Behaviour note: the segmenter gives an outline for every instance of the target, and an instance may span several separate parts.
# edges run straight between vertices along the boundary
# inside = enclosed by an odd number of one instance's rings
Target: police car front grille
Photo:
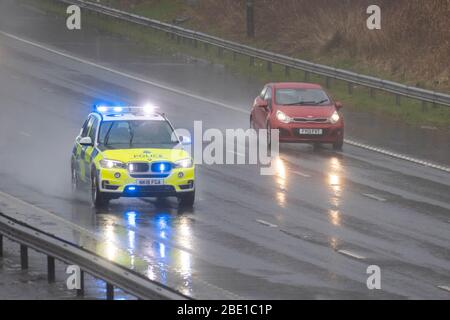
[[[130,176],[133,178],[165,178],[169,176],[169,174],[155,174],[149,173],[145,174],[143,173],[131,174],[130,172]]]
[[[131,173],[145,173],[150,171],[150,164],[148,163],[129,163],[128,166],[128,171]]]

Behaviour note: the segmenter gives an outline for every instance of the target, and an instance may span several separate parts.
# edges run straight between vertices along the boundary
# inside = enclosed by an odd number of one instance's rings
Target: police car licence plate
[[[162,179],[140,179],[136,180],[137,185],[141,186],[158,185],[164,185],[164,180]]]
[[[321,129],[299,129],[299,134],[306,135],[321,135],[323,134],[323,130]]]

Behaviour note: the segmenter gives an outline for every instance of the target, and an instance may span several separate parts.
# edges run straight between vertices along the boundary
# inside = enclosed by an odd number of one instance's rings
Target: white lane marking
[[[349,144],[350,145],[379,153],[393,157],[398,159],[403,160],[417,164],[432,168],[450,173],[450,167],[447,167],[423,160],[418,159],[397,153],[384,149],[364,144],[354,141],[346,139],[345,138],[345,143]]]
[[[450,292],[450,286],[438,286],[438,288],[445,291]]]
[[[347,250],[338,250],[338,253],[340,253],[347,256],[360,260],[362,260],[366,259],[365,257],[352,252]]]
[[[87,60],[77,57],[67,53],[50,48],[41,44],[24,39],[2,31],[0,33],[5,36],[22,42],[44,50],[90,66],[110,72],[130,79],[148,84],[152,86],[182,95],[186,96],[202,101],[246,114],[250,114],[250,112],[224,103],[207,98],[182,90],[171,87],[152,81],[110,68]]]
[[[248,115],[250,112],[241,108],[234,107],[224,103],[207,98],[182,90],[171,87],[152,81],[151,81],[123,72],[92,62],[45,46],[13,35],[0,30],[0,34],[1,34],[12,39],[14,39],[41,49],[67,58],[96,68],[100,69],[137,81],[141,82],[175,93],[193,98],[205,102],[243,113]],[[350,140],[345,139],[345,143],[368,150],[384,154],[399,159],[404,160],[436,169],[450,173],[450,167],[446,167],[429,162],[413,158],[379,148],[367,145]]]
[[[383,198],[373,194],[367,194],[363,193],[362,195],[369,198],[382,202],[388,201],[387,200]]]
[[[256,222],[257,222],[268,227],[275,228],[279,227],[276,225],[263,220],[256,220]]]
[[[309,178],[312,176],[301,172],[295,171],[293,171],[293,174],[307,178]]]
[[[20,131],[19,134],[26,137],[31,137],[31,134],[28,133],[23,131]]]

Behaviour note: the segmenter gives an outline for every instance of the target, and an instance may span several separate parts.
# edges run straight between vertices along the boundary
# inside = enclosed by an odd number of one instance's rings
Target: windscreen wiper
[[[317,101],[301,101],[294,103],[287,104],[283,104],[284,106],[288,106],[303,105],[318,105],[328,101],[330,100],[326,99],[325,100]]]

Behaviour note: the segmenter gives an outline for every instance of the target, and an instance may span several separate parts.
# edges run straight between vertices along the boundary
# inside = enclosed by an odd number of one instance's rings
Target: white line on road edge
[[[104,66],[54,49],[48,47],[13,35],[0,30],[0,34],[1,34],[12,39],[14,39],[41,49],[67,58],[87,65],[113,73],[130,79],[148,84],[158,88],[163,89],[178,94],[190,97],[194,99],[198,100],[219,106],[249,115],[249,111],[207,98],[179,89],[178,89],[139,77]],[[414,158],[404,155],[368,145],[346,139],[344,143],[357,147],[387,155],[395,158],[415,163],[416,164],[422,165],[449,173],[450,173],[450,168]]]
[[[346,143],[353,146],[361,148],[379,153],[410,162],[428,167],[436,169],[450,173],[450,168],[432,163],[430,162],[414,158],[404,155],[380,148],[371,146],[350,140],[346,139],[345,142]]]
[[[80,226],[56,214],[41,208],[30,203],[24,201],[9,194],[0,191],[0,199],[1,197],[5,198],[13,203],[15,202],[17,204],[27,207],[31,208],[47,216],[50,216],[71,227],[80,232],[87,234],[92,237],[98,239],[99,235],[96,233],[86,228]]]
[[[342,254],[359,260],[362,260],[367,259],[365,257],[352,252],[347,250],[338,250],[337,252]]]
[[[373,194],[364,194],[366,193],[362,194],[363,196],[379,201],[384,202],[388,200],[385,199],[380,197]]]
[[[438,288],[445,291],[450,292],[450,286],[438,286]]]
[[[266,226],[273,228],[277,228],[278,226],[276,225],[263,220],[255,220],[259,223]]]
[[[179,89],[178,89],[152,81],[110,68],[87,60],[83,59],[61,51],[50,48],[41,44],[24,39],[5,32],[0,30],[0,34],[44,50],[90,66],[110,72],[130,79],[148,84],[152,86],[182,95],[186,96],[202,101],[246,114],[250,113],[249,111],[207,98]]]

